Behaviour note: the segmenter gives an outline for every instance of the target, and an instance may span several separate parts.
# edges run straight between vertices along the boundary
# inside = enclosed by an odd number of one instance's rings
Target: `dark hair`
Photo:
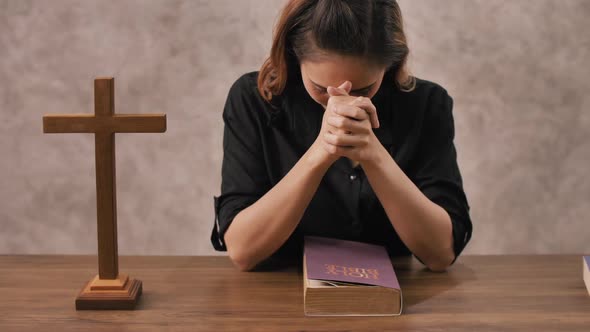
[[[261,67],[258,78],[258,90],[265,100],[270,101],[274,95],[281,95],[287,83],[288,74],[296,71],[294,67],[304,60],[317,60],[331,53],[354,56],[362,56],[373,63],[384,66],[393,74],[394,83],[401,91],[412,91],[415,86],[415,78],[410,75],[407,69],[407,59],[409,52],[403,26],[401,11],[395,0],[290,0],[283,9],[276,25],[270,54]]]

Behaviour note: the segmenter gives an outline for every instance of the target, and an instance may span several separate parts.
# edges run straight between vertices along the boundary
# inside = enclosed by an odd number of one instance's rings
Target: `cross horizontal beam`
[[[117,114],[106,117],[96,116],[92,114],[58,114],[54,115],[45,115],[43,118],[43,127],[44,133],[161,133],[166,131],[166,114],[147,114],[143,115],[137,114]]]

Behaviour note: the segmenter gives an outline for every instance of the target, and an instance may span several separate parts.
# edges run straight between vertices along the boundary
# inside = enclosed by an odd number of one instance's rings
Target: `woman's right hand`
[[[352,85],[350,81],[346,81],[337,88],[331,87],[327,88],[330,96],[324,111],[321,128],[317,138],[311,147],[314,158],[322,164],[330,165],[341,157],[337,154],[329,152],[334,147],[330,147],[324,138],[326,133],[335,134],[350,134],[350,132],[342,132],[343,130],[335,128],[327,122],[330,117],[338,116],[335,111],[335,107],[353,108],[359,110],[368,109],[366,116],[373,128],[379,127],[379,123],[375,109],[370,102],[359,101],[358,97],[353,96],[349,96]]]
[[[324,134],[329,132],[327,120],[333,114],[332,109],[328,100],[328,105],[324,106],[325,110],[323,115],[321,128],[318,136],[310,148],[311,156],[315,161],[321,164],[324,164],[329,167],[333,163],[340,157],[330,153],[329,153],[323,145],[325,144],[323,137],[324,137]],[[337,88],[340,95],[348,95],[351,89],[352,85],[350,81],[346,81]]]

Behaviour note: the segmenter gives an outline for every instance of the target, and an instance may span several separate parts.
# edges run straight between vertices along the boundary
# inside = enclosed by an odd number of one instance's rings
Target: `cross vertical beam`
[[[97,201],[97,227],[99,279],[115,279],[118,275],[118,252],[117,229],[116,192],[116,170],[115,147],[115,133],[109,130],[103,130],[95,132],[95,158]],[[95,105],[95,118],[111,118],[114,114],[114,80],[110,78],[99,78],[94,81]]]

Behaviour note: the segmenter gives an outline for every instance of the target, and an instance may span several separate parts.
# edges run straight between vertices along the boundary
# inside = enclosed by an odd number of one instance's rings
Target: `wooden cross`
[[[166,131],[166,114],[144,114],[140,115],[122,114],[115,114],[114,105],[114,78],[97,78],[94,82],[94,94],[95,114],[82,114],[48,115],[43,116],[43,125],[44,133],[95,133],[95,155],[97,202],[97,225],[99,274],[84,287],[76,299],[76,309],[130,309],[134,308],[142,291],[142,282],[136,279],[130,279],[127,275],[119,274],[118,261],[116,195],[115,150],[115,133],[150,133]]]

